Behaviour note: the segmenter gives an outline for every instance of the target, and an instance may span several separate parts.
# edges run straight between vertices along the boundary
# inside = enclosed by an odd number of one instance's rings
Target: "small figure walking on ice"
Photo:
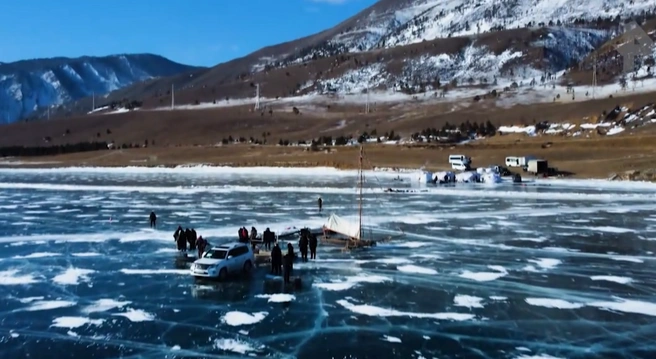
[[[323,202],[321,197],[319,195],[318,202],[318,206],[319,212],[322,212],[322,208]]]
[[[150,226],[151,228],[155,228],[156,227],[156,223],[157,217],[154,211],[151,211],[150,218]]]

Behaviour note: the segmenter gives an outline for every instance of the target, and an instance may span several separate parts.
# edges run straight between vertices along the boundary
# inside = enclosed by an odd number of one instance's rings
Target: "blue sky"
[[[329,28],[373,4],[375,0],[127,0],[117,0],[106,2],[91,0],[21,0],[11,2],[11,6],[3,6],[0,30],[0,62],[10,62],[25,59],[60,56],[73,57],[86,55],[97,56],[119,53],[156,53],[182,63],[203,66],[211,66],[249,53],[262,47],[308,35]]]

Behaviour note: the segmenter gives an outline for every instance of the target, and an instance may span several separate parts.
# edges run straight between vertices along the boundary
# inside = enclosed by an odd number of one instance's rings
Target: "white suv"
[[[255,262],[255,258],[250,246],[243,243],[235,243],[233,244],[226,244],[212,248],[208,251],[204,253],[203,257],[195,261],[191,266],[191,273],[194,277],[209,278],[217,278],[220,280],[225,280],[229,274],[238,273],[251,273]]]

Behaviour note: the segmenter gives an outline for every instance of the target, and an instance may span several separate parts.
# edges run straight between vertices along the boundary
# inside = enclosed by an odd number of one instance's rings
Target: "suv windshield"
[[[227,252],[226,250],[218,250],[212,249],[205,253],[204,258],[221,259],[225,259]]]

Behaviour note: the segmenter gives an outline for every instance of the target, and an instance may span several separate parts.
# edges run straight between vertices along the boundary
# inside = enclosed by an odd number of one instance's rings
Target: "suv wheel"
[[[250,274],[252,270],[253,267],[251,262],[252,261],[248,260],[244,263],[243,270],[243,272],[246,274]]]
[[[227,278],[228,273],[226,268],[222,268],[219,272],[218,279],[221,281],[225,281]]]

